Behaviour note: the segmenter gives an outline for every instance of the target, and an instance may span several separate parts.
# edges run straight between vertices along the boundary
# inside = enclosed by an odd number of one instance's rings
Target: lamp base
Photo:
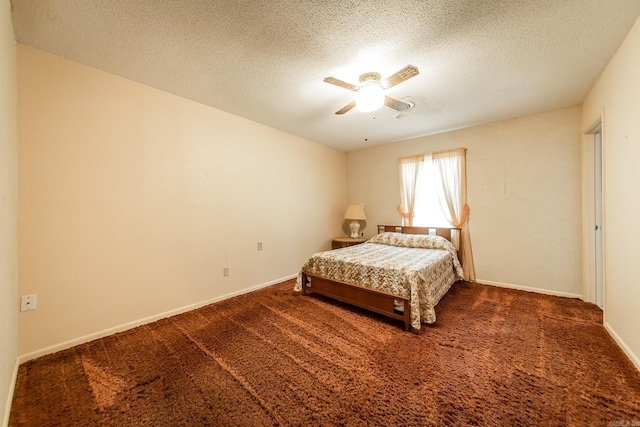
[[[360,238],[359,237],[359,230],[360,226],[359,222],[354,220],[350,224],[351,235],[349,236],[354,239]]]

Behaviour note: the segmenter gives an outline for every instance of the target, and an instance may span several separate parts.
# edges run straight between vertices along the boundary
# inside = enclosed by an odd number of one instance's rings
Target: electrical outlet
[[[262,242],[258,242],[257,245],[257,250],[260,251],[263,249]]]
[[[30,294],[32,295],[27,295],[21,296],[21,302],[20,311],[22,312],[34,310],[36,309],[37,295],[35,294]]]
[[[229,276],[229,267],[224,267],[223,270],[223,276]]]

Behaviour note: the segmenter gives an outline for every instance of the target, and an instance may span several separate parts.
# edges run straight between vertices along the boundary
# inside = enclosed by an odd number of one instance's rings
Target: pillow
[[[443,237],[435,235],[425,235],[407,234],[391,232],[385,232],[375,236],[368,242],[402,247],[432,249],[442,249],[449,250],[449,246],[454,249],[453,244]]]

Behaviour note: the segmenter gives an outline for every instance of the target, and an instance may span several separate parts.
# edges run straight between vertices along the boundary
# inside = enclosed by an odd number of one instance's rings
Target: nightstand
[[[332,249],[337,249],[357,245],[365,242],[369,239],[362,238],[358,238],[354,239],[350,237],[337,237],[332,239]]]

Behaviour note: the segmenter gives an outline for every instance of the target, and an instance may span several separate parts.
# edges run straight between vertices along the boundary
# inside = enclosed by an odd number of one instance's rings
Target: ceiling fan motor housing
[[[365,83],[372,82],[370,83],[376,82],[380,83],[380,74],[378,73],[370,72],[361,75],[359,80],[361,83]]]

